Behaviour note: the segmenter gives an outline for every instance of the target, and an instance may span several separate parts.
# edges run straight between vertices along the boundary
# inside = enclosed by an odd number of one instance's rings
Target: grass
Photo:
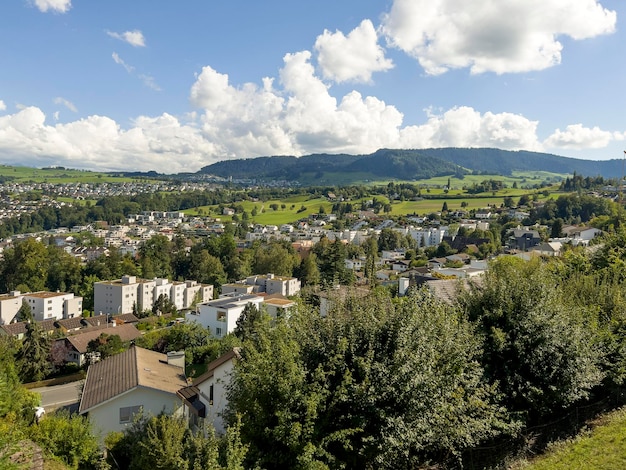
[[[137,181],[137,179],[110,174],[84,170],[54,168],[46,169],[16,166],[0,165],[0,176],[11,177],[12,181],[20,183],[27,182],[34,182],[39,183],[43,182],[54,183],[102,183],[106,182],[113,183],[120,183]]]
[[[545,455],[539,457],[527,465],[520,467],[526,470],[569,470],[580,469],[609,470],[626,468],[626,407],[607,415],[596,422],[592,428],[573,440],[553,445]]]
[[[547,198],[540,192],[518,189],[507,188],[497,192],[495,196],[491,193],[485,193],[478,195],[463,194],[462,190],[452,190],[446,195],[442,189],[431,189],[426,195],[438,197],[435,199],[425,199],[417,201],[392,201],[390,216],[399,216],[411,214],[427,215],[441,210],[445,201],[449,211],[479,209],[492,205],[500,206],[506,196],[518,198],[524,194],[537,194],[539,201],[557,197],[559,194],[551,193]],[[307,196],[300,195],[282,200],[277,199],[263,202],[244,201],[239,203],[250,216],[249,222],[267,225],[279,225],[295,222],[312,214],[318,213],[321,206],[325,213],[332,213],[332,203],[323,198],[308,199]],[[193,208],[185,211],[186,215],[212,215],[224,222],[230,222],[233,217],[220,214],[216,205]],[[371,199],[375,198],[385,204],[390,203],[387,197],[380,195],[373,195],[364,199]],[[361,199],[350,201],[357,208],[361,203]],[[278,204],[278,209],[274,210],[269,207],[274,204]],[[254,208],[258,211],[256,216],[251,215]],[[464,202],[468,205],[464,208],[460,205]],[[304,205],[305,211],[299,212]],[[380,216],[385,217],[385,213],[381,212]],[[552,192],[557,188],[550,188]],[[281,208],[283,204],[285,208]]]

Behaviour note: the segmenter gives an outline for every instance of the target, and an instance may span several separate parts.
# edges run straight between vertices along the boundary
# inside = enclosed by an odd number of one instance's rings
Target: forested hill
[[[542,153],[523,151],[511,151],[489,148],[440,148],[436,149],[402,150],[382,149],[369,155],[325,154],[316,154],[299,157],[287,156],[277,156],[246,159],[226,160],[202,168],[198,173],[227,177],[250,179],[278,179],[304,182],[339,173],[347,179],[370,179],[393,178],[405,180],[412,180],[429,178],[434,176],[460,174],[472,172],[476,173],[509,175],[514,171],[545,171],[557,173],[576,173],[587,176],[620,177],[624,168],[622,160],[597,161],[577,159]]]

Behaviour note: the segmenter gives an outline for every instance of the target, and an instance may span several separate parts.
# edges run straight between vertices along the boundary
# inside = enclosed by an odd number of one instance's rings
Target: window
[[[142,407],[141,405],[136,405],[138,406],[134,406],[124,407],[120,408],[120,423],[127,423],[131,422],[133,415],[139,413]]]
[[[214,386],[215,385],[211,384],[209,390],[209,405],[213,405],[214,393]]]
[[[217,321],[224,322],[226,321],[226,312],[222,311],[218,311],[216,315],[217,315]]]
[[[221,337],[222,335],[222,329],[220,328],[216,328],[216,336]]]

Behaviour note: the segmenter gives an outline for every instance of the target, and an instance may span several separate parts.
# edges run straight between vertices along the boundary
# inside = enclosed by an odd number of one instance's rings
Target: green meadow
[[[0,177],[6,177],[16,182],[31,182],[40,183],[44,182],[53,183],[100,183],[104,182],[117,183],[138,181],[137,179],[119,176],[112,174],[83,170],[55,168],[38,168],[15,166],[0,165]]]
[[[416,201],[392,201],[390,205],[391,209],[390,216],[401,216],[411,214],[425,215],[441,211],[445,201],[449,211],[479,209],[494,205],[499,207],[507,196],[518,198],[523,194],[536,195],[539,201],[559,196],[552,192],[546,197],[542,192],[506,188],[493,196],[491,192],[480,195],[461,194],[461,191],[450,191],[448,198],[443,191],[431,190],[430,194],[438,199],[424,199]],[[294,222],[298,220],[320,212],[320,208],[326,213],[331,213],[333,203],[323,198],[308,199],[305,195],[283,199],[276,199],[263,202],[245,201],[238,203],[250,217],[250,222],[266,225],[277,225]],[[184,211],[189,215],[211,216],[216,217],[223,221],[232,221],[232,216],[226,216],[220,213],[218,206],[204,206]],[[375,198],[385,204],[389,204],[389,199],[381,195],[373,195],[365,199],[371,199]],[[349,201],[358,208],[362,199]],[[255,207],[257,215],[253,217],[252,212]],[[272,209],[273,204],[277,206],[276,210]],[[236,216],[241,220],[241,213]],[[462,207],[462,203],[466,203],[466,207]],[[386,214],[381,212],[382,217]]]
[[[563,470],[580,469],[613,470],[626,468],[626,409],[621,409],[604,417],[592,428],[573,440],[553,445],[549,451],[526,466],[514,467],[526,470]]]

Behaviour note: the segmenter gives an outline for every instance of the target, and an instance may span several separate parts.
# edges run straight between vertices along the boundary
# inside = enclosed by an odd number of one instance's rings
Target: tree
[[[157,299],[154,303],[152,308],[152,312],[154,315],[173,314],[177,314],[177,309],[175,305],[169,298],[169,297],[163,294],[160,294]]]
[[[281,276],[292,276],[295,269],[300,263],[300,258],[290,244],[286,244],[282,242],[272,241],[264,245],[259,245],[255,251],[253,266],[253,272],[266,274],[271,273]]]
[[[161,414],[153,417],[140,416],[124,432],[112,435],[107,439],[106,446],[119,468],[142,469],[165,469],[188,470],[203,469],[222,470],[243,470],[243,464],[248,448],[241,442],[239,429],[236,423],[227,429],[226,437],[217,437],[212,427],[203,427],[193,434],[182,417]]]
[[[48,253],[46,247],[41,243],[32,238],[29,238],[16,244],[15,247],[7,249],[3,254],[3,260],[2,269],[0,273],[0,287],[4,293],[13,290],[20,284],[24,285],[28,287],[27,291],[40,291],[45,290],[49,267]]]
[[[380,233],[377,242],[379,251],[390,251],[395,250],[399,248],[405,247],[406,241],[402,235],[399,231],[388,228],[383,228]]]
[[[171,244],[167,237],[160,235],[155,235],[142,244],[139,251],[140,261],[143,276],[147,278],[159,277],[160,278],[171,278],[173,273],[172,268],[171,252],[172,250]]]
[[[227,277],[222,263],[218,257],[211,255],[206,249],[202,249],[199,251],[192,250],[190,264],[188,273],[188,277],[202,283],[206,283],[214,285],[216,288],[225,283]]]
[[[231,423],[238,412],[242,416],[241,439],[250,444],[248,466],[264,468],[417,468],[432,458],[444,454],[459,455],[463,449],[516,427],[498,404],[494,387],[483,382],[483,372],[479,364],[480,344],[470,325],[453,310],[424,292],[396,301],[381,291],[370,297],[360,300],[351,297],[323,319],[315,309],[304,309],[287,321],[279,318],[273,327],[267,319],[256,323],[255,332],[244,341],[229,393]]]
[[[22,303],[15,317],[16,321],[31,322],[35,322],[34,318],[32,314],[32,310],[28,303],[26,299],[22,299]]]
[[[245,306],[243,311],[236,322],[236,327],[233,333],[240,341],[251,339],[252,336],[256,334],[257,326],[262,319],[263,315],[267,314],[259,309],[254,303],[250,303]]]
[[[314,253],[310,253],[304,258],[303,258],[298,269],[295,273],[295,276],[302,282],[303,286],[311,285],[315,285],[319,284],[321,278],[319,269],[317,263],[317,257]]]
[[[60,411],[47,416],[36,426],[32,426],[29,430],[29,437],[53,455],[72,468],[96,468],[102,457],[100,452],[98,440],[88,418],[76,414],[70,415],[68,411]]]
[[[441,211],[444,212],[448,212],[448,206],[447,201],[444,201]]]
[[[469,319],[474,322],[484,338],[483,362],[490,380],[499,386],[511,411],[527,413],[530,422],[589,396],[590,390],[602,381],[603,375],[600,365],[602,356],[595,331],[591,323],[593,317],[579,305],[575,305],[563,294],[558,282],[548,267],[539,261],[525,262],[515,257],[492,263],[481,288],[464,297],[463,304]]]
[[[87,346],[87,351],[91,353],[99,353],[101,361],[113,355],[123,352],[126,348],[119,335],[113,334],[101,333],[99,337],[89,342]]]
[[[48,360],[50,349],[50,341],[37,321],[26,322],[26,330],[21,350],[18,354],[17,359],[21,379],[26,382],[37,381],[43,380],[51,370],[51,366]]]

